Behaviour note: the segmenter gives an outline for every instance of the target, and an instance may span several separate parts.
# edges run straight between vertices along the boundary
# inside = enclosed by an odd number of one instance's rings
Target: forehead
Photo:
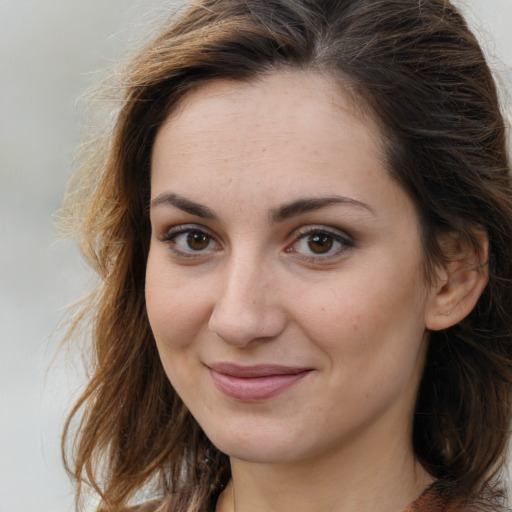
[[[297,170],[308,163],[321,163],[333,152],[339,152],[345,149],[347,155],[354,151],[350,147],[356,139],[359,147],[364,147],[364,156],[385,163],[381,133],[376,124],[355,105],[354,97],[340,81],[330,76],[311,71],[281,70],[268,73],[250,81],[216,80],[196,88],[181,99],[158,132],[152,159],[152,169],[156,167],[160,158],[166,155],[177,163],[187,160],[196,164],[209,158],[211,163],[219,161],[226,163],[235,158],[242,168],[251,168],[263,160],[285,159],[291,168],[296,165]]]
[[[309,101],[316,99],[319,95],[332,104],[344,108],[347,103],[345,94],[341,94],[340,82],[331,75],[311,70],[303,70],[292,68],[283,68],[264,72],[248,79],[236,79],[224,78],[214,79],[193,88],[179,99],[167,121],[179,116],[191,106],[200,102],[209,102],[213,100],[220,102],[224,101],[242,108],[264,107],[264,104],[275,107],[279,105],[290,106],[305,104]],[[295,91],[301,93],[296,95]]]

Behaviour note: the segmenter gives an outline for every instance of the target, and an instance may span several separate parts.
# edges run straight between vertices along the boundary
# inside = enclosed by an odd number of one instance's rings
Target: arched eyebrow
[[[150,207],[153,208],[164,205],[173,206],[186,212],[199,217],[210,219],[217,219],[216,214],[208,207],[195,202],[177,194],[167,192],[159,195],[151,201]]]
[[[343,204],[366,210],[375,216],[374,210],[370,206],[363,202],[347,197],[335,195],[337,196],[332,196],[316,198],[300,198],[270,211],[270,218],[272,222],[277,223],[298,215],[316,210],[335,204]]]
[[[300,198],[270,210],[269,215],[271,222],[278,223],[298,215],[323,208],[335,204],[342,204],[366,210],[374,215],[373,209],[365,203],[352,198],[336,195],[336,196],[305,198]],[[208,207],[193,201],[177,194],[169,192],[166,192],[159,195],[151,201],[151,208],[155,208],[159,206],[172,206],[182,210],[193,215],[203,218],[216,220],[218,218],[214,211]]]

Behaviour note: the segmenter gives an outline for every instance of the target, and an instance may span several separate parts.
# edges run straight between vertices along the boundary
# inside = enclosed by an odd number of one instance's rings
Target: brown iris
[[[309,247],[311,251],[317,254],[323,254],[327,252],[332,249],[333,243],[333,239],[331,235],[323,233],[317,233],[309,236],[307,242]]]
[[[205,249],[208,245],[210,241],[210,236],[204,232],[198,231],[190,231],[187,236],[187,244],[191,249],[199,251]]]

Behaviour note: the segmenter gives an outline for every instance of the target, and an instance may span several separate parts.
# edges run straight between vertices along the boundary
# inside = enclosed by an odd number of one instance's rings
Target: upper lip
[[[243,378],[254,378],[281,375],[295,375],[310,370],[310,368],[293,366],[287,366],[275,364],[261,364],[248,366],[225,362],[217,362],[219,363],[207,364],[208,368],[218,373],[232,377]]]

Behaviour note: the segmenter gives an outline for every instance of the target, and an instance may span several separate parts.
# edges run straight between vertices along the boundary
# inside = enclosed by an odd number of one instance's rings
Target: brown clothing
[[[436,488],[435,484],[426,489],[419,497],[419,498],[409,505],[403,512],[465,512],[466,510],[465,506],[459,502],[460,503],[450,503],[440,495]]]
[[[438,492],[434,484],[426,489],[418,498],[405,509],[401,512],[466,512],[466,508],[461,504],[448,503]],[[161,501],[153,502],[138,506],[129,509],[129,512],[156,512]]]

